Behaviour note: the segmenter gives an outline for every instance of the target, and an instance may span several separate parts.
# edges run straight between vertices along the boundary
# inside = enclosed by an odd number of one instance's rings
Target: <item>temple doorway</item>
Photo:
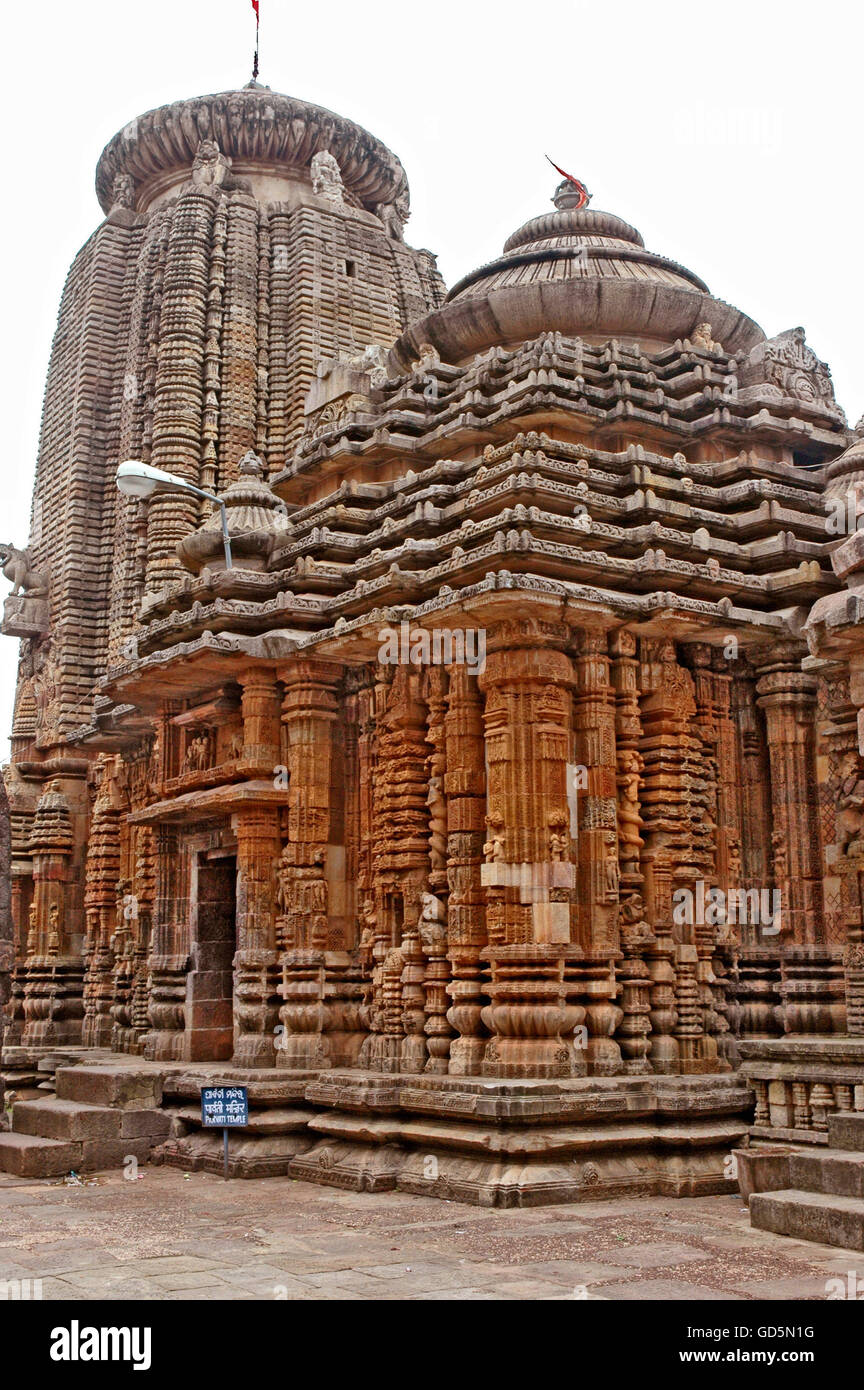
[[[210,852],[197,855],[192,898],[192,940],[190,954],[190,969],[187,981],[186,1038],[188,1060],[230,1060],[233,1053],[233,960],[236,938],[236,856]]]

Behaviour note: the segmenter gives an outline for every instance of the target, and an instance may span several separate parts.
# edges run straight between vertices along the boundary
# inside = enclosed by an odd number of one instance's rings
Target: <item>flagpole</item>
[[[260,24],[260,15],[259,4],[255,3],[253,7],[255,11],[256,23],[256,33],[255,48],[253,66],[252,80],[256,82],[259,74],[259,46]]]

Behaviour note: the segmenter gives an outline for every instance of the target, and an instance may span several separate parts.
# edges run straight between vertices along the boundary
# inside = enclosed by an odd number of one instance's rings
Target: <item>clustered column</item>
[[[234,818],[237,841],[237,950],[233,961],[235,1006],[234,1060],[237,1065],[253,1067],[273,1066],[275,1058],[275,1030],[278,1013],[278,962],[273,905],[278,861],[281,845],[278,805],[255,805],[236,811]],[[248,777],[275,780],[280,751],[280,695],[274,671],[255,667],[241,675],[243,735],[242,768]]]

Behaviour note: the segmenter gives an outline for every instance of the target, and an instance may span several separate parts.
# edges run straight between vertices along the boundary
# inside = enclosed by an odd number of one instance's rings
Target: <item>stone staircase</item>
[[[119,1066],[92,1066],[80,1065],[57,1068],[55,1097],[17,1102],[12,1109],[12,1131],[0,1132],[0,1171],[23,1177],[45,1178],[122,1166],[131,1155],[141,1162],[148,1161],[152,1147],[167,1138],[172,1118],[161,1109],[162,1079],[159,1071],[132,1070]]]
[[[800,1239],[864,1252],[864,1113],[844,1113],[828,1117],[828,1148],[751,1148],[736,1151],[740,1191],[749,1204],[752,1227]]]

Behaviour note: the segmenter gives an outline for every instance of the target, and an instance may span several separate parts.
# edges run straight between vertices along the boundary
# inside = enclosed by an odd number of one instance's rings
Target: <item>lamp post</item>
[[[150,466],[140,461],[127,461],[118,466],[116,477],[117,488],[126,495],[142,500],[147,498],[157,491],[162,492],[178,491],[186,492],[211,501],[219,507],[226,568],[233,568],[225,504],[217,497],[172,474]]]

